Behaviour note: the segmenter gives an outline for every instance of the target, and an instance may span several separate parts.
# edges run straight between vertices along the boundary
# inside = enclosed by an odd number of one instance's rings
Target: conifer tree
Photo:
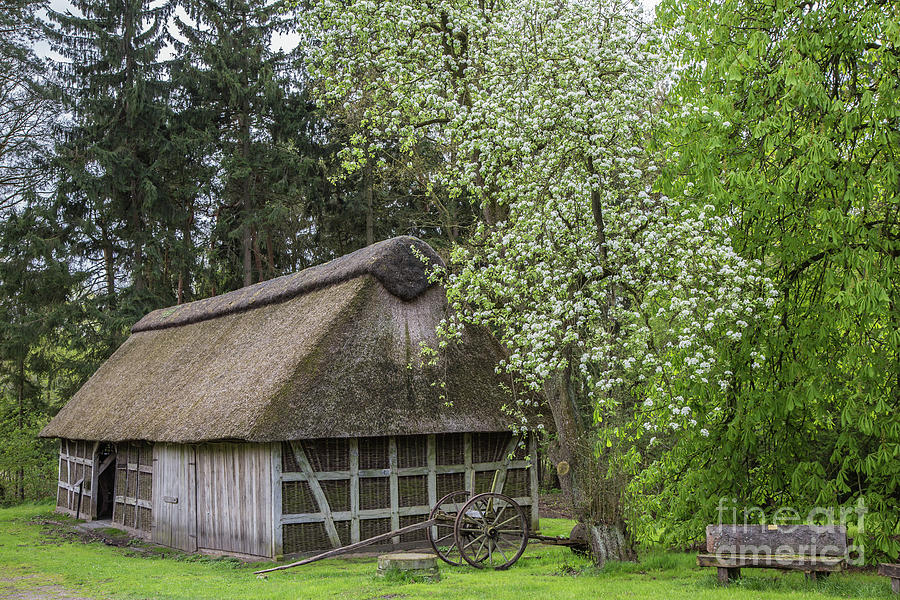
[[[161,253],[153,240],[165,211],[165,188],[160,158],[167,152],[166,124],[170,86],[160,54],[168,42],[166,23],[172,7],[168,2],[152,4],[149,0],[99,1],[76,0],[72,5],[79,14],[48,11],[50,23],[45,31],[53,49],[67,60],[55,64],[60,100],[71,117],[56,148],[56,163],[59,173],[57,196],[66,221],[75,225],[73,241],[82,255],[100,268],[100,287],[110,307],[117,305],[119,286],[124,284],[128,301],[120,308],[133,317],[145,311],[163,291],[148,288],[148,276]]]
[[[269,205],[273,194],[283,193],[290,174],[285,171],[296,153],[274,141],[273,102],[284,102],[283,93],[295,86],[290,78],[291,56],[271,50],[272,35],[294,29],[294,20],[284,1],[246,0],[227,0],[221,3],[209,0],[184,0],[185,18],[175,17],[180,39],[176,41],[177,57],[173,65],[173,83],[192,89],[195,103],[207,108],[206,131],[198,130],[199,136],[214,140],[213,149],[219,169],[216,178],[223,198],[215,213],[212,267],[220,280],[218,287],[230,288],[250,284],[275,272],[271,236],[261,235],[261,230],[282,216],[277,205]]]

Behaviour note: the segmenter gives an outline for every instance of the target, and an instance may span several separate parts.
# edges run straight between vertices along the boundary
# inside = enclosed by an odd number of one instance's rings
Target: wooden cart
[[[569,539],[537,535],[530,532],[525,512],[513,499],[503,494],[492,492],[483,493],[473,496],[467,491],[462,490],[449,493],[439,500],[432,509],[427,520],[346,546],[338,548],[289,564],[257,571],[257,575],[304,565],[350,552],[419,530],[426,529],[427,538],[435,553],[446,563],[457,566],[466,563],[476,568],[507,569],[520,558],[530,539],[537,539],[544,543],[569,546],[578,545]]]

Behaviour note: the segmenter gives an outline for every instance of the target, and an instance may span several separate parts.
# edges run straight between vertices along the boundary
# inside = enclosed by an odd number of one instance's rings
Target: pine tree
[[[72,4],[81,15],[48,11],[50,23],[45,30],[53,49],[68,61],[55,64],[61,101],[72,117],[64,128],[55,153],[59,176],[57,195],[66,221],[75,225],[73,242],[84,257],[100,268],[99,286],[110,308],[119,304],[120,286],[124,284],[127,300],[121,308],[131,319],[159,302],[159,297],[167,295],[165,290],[148,288],[148,273],[154,272],[163,253],[153,240],[167,214],[164,181],[160,158],[166,154],[169,82],[159,55],[168,42],[166,23],[173,5],[152,3],[148,0],[100,1],[77,0]]]
[[[246,0],[227,0],[221,3],[208,0],[185,0],[183,4],[187,17],[175,19],[181,39],[176,42],[178,57],[174,62],[173,83],[192,91],[194,103],[206,107],[212,117],[205,122],[209,130],[198,134],[215,140],[214,150],[219,169],[215,183],[220,187],[221,201],[216,210],[212,234],[214,250],[211,262],[213,289],[234,288],[273,275],[275,270],[271,236],[261,233],[273,219],[281,218],[280,208],[272,204],[273,196],[290,194],[292,176],[284,168],[294,162],[291,149],[273,141],[272,101],[282,101],[281,93],[293,87],[290,76],[293,57],[271,49],[272,35],[294,29],[294,20],[284,1]],[[210,129],[219,134],[211,136]],[[267,266],[263,267],[265,253]]]

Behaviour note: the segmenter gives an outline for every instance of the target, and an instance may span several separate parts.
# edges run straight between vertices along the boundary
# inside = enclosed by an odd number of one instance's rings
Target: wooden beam
[[[347,480],[351,478],[350,471],[315,471],[316,478],[320,481]],[[391,469],[359,469],[358,478],[379,478],[390,477]],[[429,467],[414,467],[398,468],[396,472],[398,476],[429,476]],[[434,470],[436,474],[467,473],[466,465],[436,465]],[[502,461],[492,461],[494,462],[473,463],[470,468],[476,472],[495,471],[502,466]],[[302,472],[284,472],[282,481],[307,481],[307,475]],[[516,460],[508,462],[508,469],[527,468],[531,465],[525,460]]]
[[[328,501],[302,447],[301,442],[289,442],[294,453],[295,460],[307,477],[307,482],[311,492],[318,505],[320,513],[323,515],[326,532],[332,545],[336,548],[341,547],[341,541],[335,527],[334,522]]]
[[[501,465],[496,471],[496,475],[493,482],[493,492],[502,494],[507,476],[509,466],[510,458],[515,452],[521,440],[521,436],[512,434],[504,450],[504,454],[501,460]]]
[[[532,531],[536,532],[540,530],[539,501],[539,484],[538,477],[539,461],[537,435],[532,431],[528,436],[530,463],[527,467],[529,471],[529,495],[531,498],[531,525]]]
[[[128,496],[129,497],[121,496],[116,495],[115,498],[115,502],[121,503],[125,505],[129,505],[146,508],[152,510],[152,502],[141,499]],[[124,516],[124,509],[123,514]]]
[[[380,535],[343,547],[334,549],[293,563],[254,572],[257,575],[299,566],[342,554],[370,545],[386,540],[395,534],[399,535],[420,530],[429,527],[433,524],[433,520],[426,520],[421,523],[412,524],[397,531],[393,531]]]
[[[392,436],[389,438],[388,453],[390,472],[389,480],[390,500],[390,507],[391,529],[395,530],[399,529],[399,491],[398,468],[398,454],[397,450],[396,437]],[[397,545],[400,541],[399,535],[392,538],[391,543]]]
[[[427,495],[429,505],[433,506],[438,502],[437,493],[437,488],[436,477],[437,473],[436,448],[436,434],[429,434],[426,443]]]
[[[351,543],[356,543],[360,541],[360,523],[359,514],[360,506],[359,483],[359,443],[358,438],[351,438],[349,441],[349,458],[350,478],[349,482],[350,504],[351,521],[350,526],[350,539]]]
[[[277,442],[272,444],[271,458],[272,464],[271,468],[272,502],[272,525],[273,529],[272,544],[272,557],[277,557],[283,554],[283,527],[281,523],[282,511],[282,444]]]
[[[301,513],[299,514],[284,514],[281,518],[281,524],[310,523],[320,523],[325,521],[322,513]],[[391,518],[392,510],[388,508],[372,509],[360,510],[357,515],[360,520],[379,519]],[[399,507],[397,514],[401,517],[428,515],[433,507],[428,505],[420,505],[408,507]],[[335,511],[330,514],[334,522],[345,521],[351,521],[353,517],[350,511]],[[532,499],[527,497],[512,498],[521,506],[526,507],[532,505]],[[453,505],[446,505],[447,510],[459,508]]]
[[[472,456],[473,456],[472,447],[472,435],[469,433],[463,433],[464,445],[464,488],[472,494],[475,494],[475,471],[473,467]]]

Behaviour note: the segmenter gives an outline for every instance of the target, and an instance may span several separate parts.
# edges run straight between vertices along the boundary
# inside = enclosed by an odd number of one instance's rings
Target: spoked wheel
[[[506,569],[516,562],[525,550],[528,540],[528,524],[524,511],[514,500],[502,494],[494,493],[484,493],[475,496],[464,505],[457,515],[455,526],[456,543],[460,554],[467,563],[478,568]]]
[[[462,565],[463,561],[459,551],[455,535],[455,526],[457,515],[472,495],[467,490],[460,490],[449,493],[440,499],[430,512],[429,519],[436,519],[436,524],[426,530],[428,540],[438,557],[449,564],[456,566]]]

